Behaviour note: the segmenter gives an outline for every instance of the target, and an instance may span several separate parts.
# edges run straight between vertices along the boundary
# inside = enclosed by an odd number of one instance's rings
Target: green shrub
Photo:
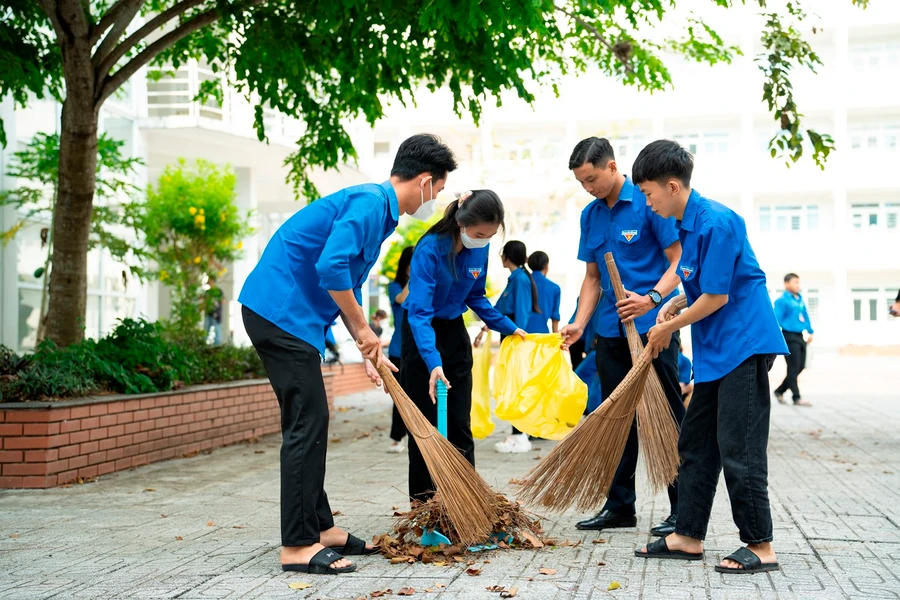
[[[0,346],[0,402],[17,402],[59,399],[107,393],[137,394],[167,391],[194,384],[213,383],[265,376],[262,365],[253,348],[207,345],[201,331],[191,329],[186,332],[173,326],[139,320],[125,319],[107,336],[98,341],[86,340],[65,348],[59,348],[49,341],[42,342],[33,355],[18,356],[6,347]]]

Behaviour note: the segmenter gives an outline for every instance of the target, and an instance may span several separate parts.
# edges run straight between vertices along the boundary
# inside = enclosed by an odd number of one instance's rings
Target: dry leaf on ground
[[[182,541],[183,539],[183,537],[181,536],[177,536],[175,537],[176,541]]]
[[[613,581],[608,585],[608,590],[611,591],[616,590],[621,588],[621,584],[617,581]]]
[[[155,488],[146,488],[142,491],[147,492],[154,492],[156,491]]]
[[[263,450],[256,450],[255,449],[254,454],[263,454],[266,452]]]
[[[513,587],[508,590],[500,592],[500,597],[503,598],[511,598],[516,597],[518,592],[518,588],[514,587]]]
[[[393,594],[393,590],[391,589],[385,589],[387,590],[375,591],[371,592],[370,595],[373,598],[377,598]]]
[[[540,570],[539,568],[539,573],[543,575],[553,575],[557,573],[557,569],[545,568],[541,568]]]
[[[599,539],[595,539],[591,542],[594,544],[604,544],[606,543],[606,539],[601,538]]]
[[[343,513],[340,511],[333,511],[332,514],[332,516],[343,516]]]
[[[20,537],[19,534],[11,534],[9,537],[13,539],[16,539]]]
[[[606,563],[602,561],[601,561],[597,563],[597,566],[606,566]]]
[[[215,525],[214,521],[208,521],[207,524],[208,527],[211,527]]]
[[[398,590],[396,594],[399,596],[412,596],[415,592],[414,588],[409,587],[405,587]]]
[[[470,568],[466,570],[466,573],[471,576],[478,576],[482,573],[481,569],[474,568]]]
[[[313,584],[304,582],[292,582],[287,586],[291,589],[301,590],[306,589],[313,587]]]

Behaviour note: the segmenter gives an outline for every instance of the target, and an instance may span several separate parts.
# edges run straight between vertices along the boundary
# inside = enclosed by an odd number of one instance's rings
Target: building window
[[[377,158],[382,158],[390,155],[391,146],[389,142],[375,142],[373,149],[374,156]]]
[[[900,202],[870,202],[866,203],[855,203],[851,204],[851,224],[854,229],[861,230],[878,229],[897,230],[900,217]]]
[[[774,206],[759,206],[759,222],[761,231],[770,231],[774,230],[782,232],[815,230],[819,229],[819,206],[814,204],[808,205]]]
[[[900,69],[900,43],[893,41],[888,42],[860,44],[852,44],[849,50],[850,61],[853,71],[860,72],[866,71],[870,72],[877,71],[894,71]]]
[[[851,290],[851,294],[853,306],[853,321],[860,322],[900,321],[890,315],[888,310],[895,300],[896,292],[885,288],[871,287],[873,288],[855,288]]]
[[[729,153],[731,137],[731,134],[727,132],[701,132],[703,133],[674,135],[673,139],[695,155],[699,152],[704,156],[725,156]]]
[[[893,152],[898,150],[898,140],[900,140],[900,124],[880,124],[855,127],[851,127],[849,131],[851,149],[858,151],[884,151]]]
[[[759,206],[760,231],[770,231],[772,226],[772,222],[771,207],[767,206]]]

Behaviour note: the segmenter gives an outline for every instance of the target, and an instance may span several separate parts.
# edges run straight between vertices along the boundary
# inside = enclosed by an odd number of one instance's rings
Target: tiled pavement
[[[649,527],[667,514],[665,497],[639,496],[639,528],[591,534],[573,529],[577,514],[548,515],[545,523],[551,537],[582,544],[538,551],[495,551],[476,561],[483,573],[473,577],[457,566],[393,565],[379,557],[361,558],[357,573],[338,577],[283,574],[278,567],[278,436],[198,456],[161,463],[64,489],[0,492],[0,597],[21,600],[36,598],[359,598],[380,590],[413,587],[417,598],[500,598],[487,586],[517,587],[520,598],[775,599],[900,598],[900,360],[821,357],[803,377],[805,395],[816,402],[812,410],[774,405],[770,450],[770,487],[781,572],[748,576],[724,576],[713,571],[713,564],[739,545],[723,483],[719,490],[703,563],[633,559],[632,550],[647,542]],[[328,490],[338,523],[363,537],[383,532],[389,527],[394,506],[403,506],[407,457],[384,453],[390,406],[384,394],[375,392],[339,399],[329,450]],[[493,436],[478,443],[478,469],[495,488],[510,493],[509,479],[523,475],[551,442],[538,442],[530,455],[495,455],[492,446],[506,428],[500,426]],[[312,583],[306,590],[290,589],[291,582]],[[539,575],[542,566],[557,570],[554,575]],[[615,580],[622,588],[608,591]]]

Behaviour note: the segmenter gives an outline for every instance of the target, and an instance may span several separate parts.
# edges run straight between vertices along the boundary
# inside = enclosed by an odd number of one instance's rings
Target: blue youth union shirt
[[[390,182],[379,184],[366,184],[350,187],[310,203],[285,222],[268,243],[261,258],[245,282],[238,299],[242,304],[285,331],[306,342],[324,354],[325,329],[340,315],[340,310],[327,291],[353,290],[357,300],[361,303],[361,288],[379,255],[381,244],[396,228],[399,217],[398,201]]]
[[[702,294],[729,294],[728,304],[692,325],[693,371],[695,382],[702,383],[722,378],[753,355],[787,354],[788,350],[774,313],[766,287],[766,278],[749,243],[744,220],[732,210],[717,202],[709,200],[692,190],[679,227],[683,254],[677,269],[690,305]]]
[[[679,375],[679,382],[683,384],[687,384],[691,382],[692,378],[692,364],[690,359],[679,351],[678,363]]]
[[[487,326],[504,334],[512,334],[516,329],[515,324],[495,309],[485,297],[485,285],[490,245],[483,248],[470,249],[464,248],[461,252],[450,257],[453,241],[450,236],[425,235],[418,243],[412,257],[409,291],[404,307],[418,350],[430,371],[443,364],[440,355],[436,348],[435,335],[431,322],[433,318],[448,320],[458,318],[470,307]]]
[[[391,306],[394,328],[389,347],[389,356],[396,357],[401,357],[401,325],[406,312],[400,303],[396,302],[397,296],[402,293],[403,287],[394,281],[388,284],[387,292]]]
[[[532,273],[537,288],[538,296],[538,302],[541,312],[539,313],[532,313],[527,327],[523,328],[527,333],[549,333],[548,320],[560,321],[559,310],[561,298],[561,290],[559,286],[550,280],[541,272]]]
[[[592,201],[583,211],[581,217],[581,235],[578,260],[597,263],[600,271],[602,294],[595,313],[596,333],[603,337],[615,338],[625,336],[616,309],[616,298],[611,286],[604,256],[608,251],[612,253],[625,288],[635,293],[645,294],[656,286],[670,265],[663,251],[680,239],[674,218],[663,219],[647,206],[644,195],[627,176],[617,201],[610,210],[605,199]],[[658,307],[635,320],[638,333],[645,334],[656,322]],[[674,291],[663,299],[662,303],[675,295]]]
[[[814,333],[803,297],[799,294],[795,297],[791,292],[785,291],[782,297],[777,299],[774,306],[776,317],[781,328],[785,331],[796,333],[801,333],[807,330],[810,334]]]
[[[509,276],[507,285],[496,304],[496,308],[501,314],[510,318],[517,327],[527,331],[528,324],[535,313],[532,311],[533,305],[531,280],[524,268],[520,267],[513,271]]]

